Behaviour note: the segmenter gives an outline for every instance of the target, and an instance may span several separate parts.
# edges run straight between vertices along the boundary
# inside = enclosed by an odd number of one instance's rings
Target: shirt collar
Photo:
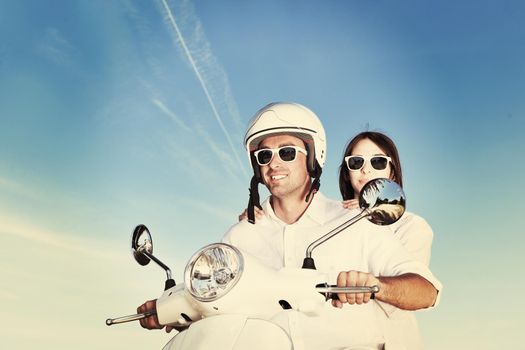
[[[322,204],[328,200],[321,192],[318,192],[313,195],[312,201],[304,214],[302,218],[306,216],[310,217],[313,220],[317,223],[322,225],[327,221],[326,214],[326,206]]]
[[[307,224],[308,220],[313,220],[317,224],[323,225],[327,221],[326,214],[326,207],[322,204],[328,200],[320,191],[312,195],[311,203],[303,214],[299,219],[299,220],[291,225],[298,225]],[[264,202],[262,206],[264,210],[271,219],[280,223],[284,226],[289,224],[284,223],[281,219],[276,216],[270,203],[270,196]]]

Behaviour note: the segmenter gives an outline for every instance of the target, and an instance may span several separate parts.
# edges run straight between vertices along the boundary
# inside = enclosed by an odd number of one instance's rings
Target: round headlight
[[[185,283],[192,296],[201,301],[213,301],[225,295],[238,281],[242,274],[244,261],[241,253],[235,247],[221,243],[217,243],[206,246],[193,255],[186,267],[185,272]]]

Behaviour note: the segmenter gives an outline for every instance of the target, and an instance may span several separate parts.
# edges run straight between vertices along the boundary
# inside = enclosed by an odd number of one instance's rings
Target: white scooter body
[[[251,318],[270,319],[283,310],[282,301],[286,301],[291,309],[308,314],[315,314],[326,303],[326,298],[315,290],[315,286],[326,281],[325,275],[315,270],[288,268],[277,270],[265,266],[249,254],[242,252],[244,260],[244,266],[243,276],[231,291],[219,299],[208,302],[199,301],[192,297],[184,284],[178,285],[166,291],[157,301],[157,316],[161,325],[185,326],[202,318],[224,314],[231,314],[250,315]]]
[[[270,321],[248,317],[243,315],[231,314],[224,314],[206,318],[192,324],[188,329],[181,332],[174,337],[164,346],[163,350],[207,350],[211,349],[230,350],[266,350],[270,349],[275,350],[293,350],[292,341],[284,330]]]
[[[293,349],[292,341],[285,330],[279,326],[288,309],[309,316],[315,316],[320,312],[329,297],[337,293],[378,293],[379,287],[338,287],[326,285],[327,276],[306,265],[306,260],[311,258],[313,249],[355,222],[365,217],[374,222],[384,224],[395,222],[403,213],[405,200],[401,188],[391,180],[383,179],[375,179],[364,186],[360,198],[360,204],[366,204],[360,214],[312,243],[307,249],[304,269],[286,268],[278,270],[267,267],[254,257],[233,247],[223,244],[216,244],[205,247],[195,255],[212,246],[223,246],[219,249],[231,250],[242,261],[240,270],[234,273],[227,269],[221,272],[218,279],[213,275],[216,286],[225,285],[224,289],[216,294],[208,294],[204,297],[195,294],[195,290],[188,290],[195,280],[177,285],[171,278],[171,271],[152,254],[152,246],[151,235],[144,225],[137,226],[132,237],[132,252],[139,264],[146,265],[151,259],[165,269],[167,276],[165,291],[156,303],[156,310],[143,313],[106,320],[107,326],[142,319],[156,314],[160,325],[169,325],[182,330],[165,345],[164,350],[193,350],[216,349],[222,350],[261,349],[286,350]],[[196,271],[198,282],[212,282],[212,274]],[[200,288],[197,293],[203,292]]]
[[[217,300],[206,302],[196,300],[187,289],[185,284],[178,285],[167,290],[156,302],[157,316],[160,324],[189,328],[177,334],[164,348],[165,350],[234,349],[268,349],[283,350],[293,349],[292,342],[286,332],[270,319],[284,311],[282,305],[309,315],[315,315],[322,307],[326,301],[325,297],[315,290],[316,285],[325,281],[325,275],[315,270],[288,268],[277,270],[265,266],[249,254],[242,252],[244,264],[243,276],[231,291]]]

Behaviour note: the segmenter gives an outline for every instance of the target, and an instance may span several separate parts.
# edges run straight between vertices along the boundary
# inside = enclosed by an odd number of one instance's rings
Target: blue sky
[[[329,196],[338,199],[337,168],[346,142],[356,133],[367,129],[387,132],[399,146],[405,179],[408,209],[426,218],[435,233],[431,266],[445,287],[440,307],[419,317],[427,349],[517,347],[524,302],[518,297],[525,292],[525,283],[519,279],[524,242],[519,225],[525,194],[521,180],[524,170],[525,67],[524,4],[519,1],[147,1],[0,1],[0,233],[3,242],[0,252],[1,341],[9,348],[29,349],[37,342],[44,349],[74,347],[79,349],[159,347],[170,338],[162,333],[145,332],[133,324],[108,329],[104,324],[105,317],[132,313],[137,305],[160,294],[163,274],[159,269],[135,265],[129,253],[129,236],[136,223],[147,223],[155,235],[156,251],[179,277],[187,258],[202,245],[219,240],[246,204],[250,169],[241,143],[247,121],[261,107],[272,101],[297,101],[313,109],[323,121],[328,138],[328,158],[320,188]]]

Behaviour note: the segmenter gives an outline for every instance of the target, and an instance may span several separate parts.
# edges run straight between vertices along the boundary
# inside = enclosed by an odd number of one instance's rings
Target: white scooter
[[[364,186],[359,199],[361,213],[332,230],[312,243],[307,249],[302,269],[288,268],[277,270],[267,267],[254,257],[228,244],[216,243],[206,246],[193,255],[185,268],[184,283],[176,285],[172,278],[170,269],[154,256],[151,236],[146,226],[140,225],[135,228],[132,238],[132,252],[137,262],[143,266],[153,260],[166,271],[167,277],[164,293],[156,301],[156,311],[105,320],[107,326],[142,319],[156,314],[160,324],[172,326],[181,331],[164,346],[163,350],[192,350],[215,349],[237,350],[246,349],[273,349],[278,350],[295,349],[288,334],[280,325],[279,319],[284,310],[290,309],[309,315],[316,315],[326,301],[337,298],[337,293],[373,293],[379,292],[379,286],[363,287],[337,287],[326,284],[326,275],[316,271],[312,253],[315,248],[364,217],[376,224],[387,225],[399,220],[405,209],[405,197],[401,188],[393,181],[386,179],[375,179]],[[255,295],[257,302],[252,302]]]

